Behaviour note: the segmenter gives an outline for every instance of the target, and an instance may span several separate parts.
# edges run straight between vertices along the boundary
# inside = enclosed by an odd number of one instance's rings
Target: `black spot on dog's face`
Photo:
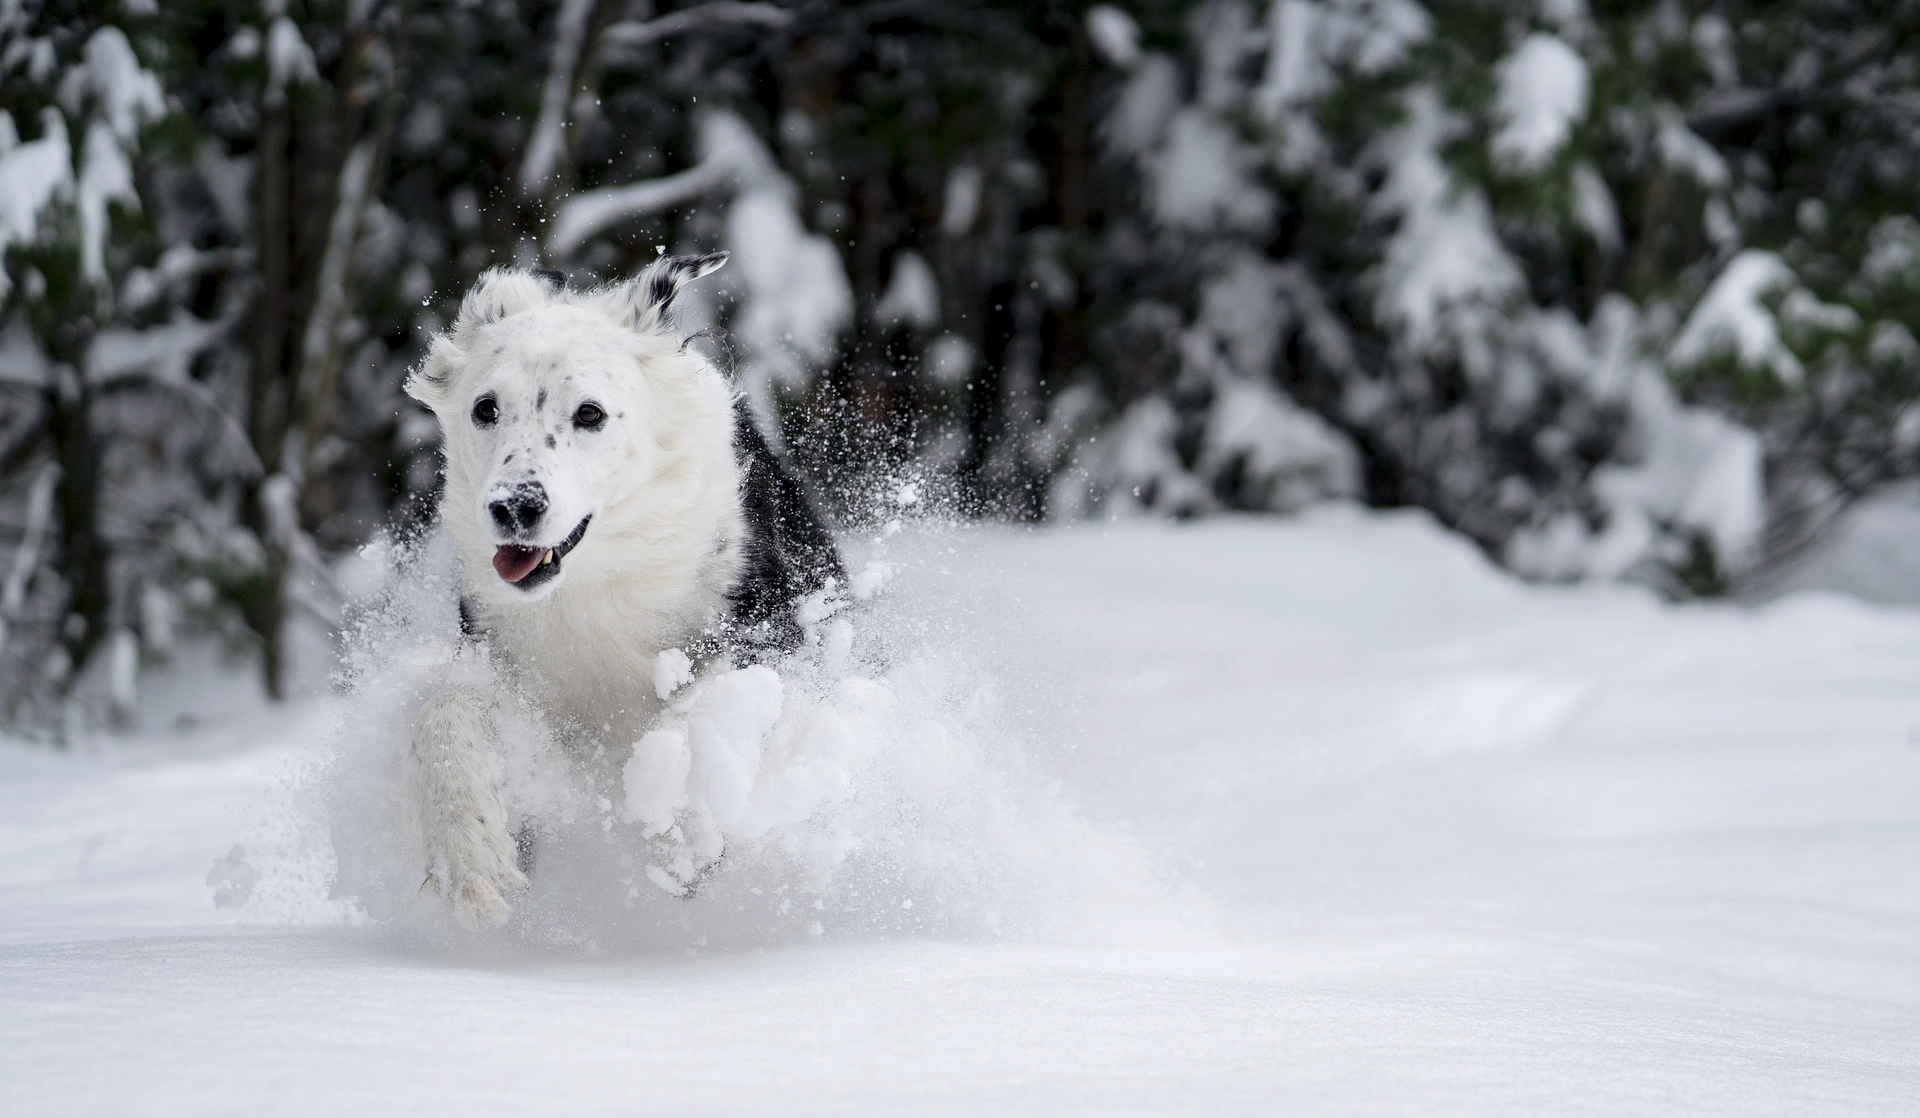
[[[553,449],[556,445],[555,436],[549,435],[545,439],[545,444],[548,449]]]
[[[548,398],[548,394],[545,389],[541,389],[537,394],[536,401],[536,410],[542,410]]]

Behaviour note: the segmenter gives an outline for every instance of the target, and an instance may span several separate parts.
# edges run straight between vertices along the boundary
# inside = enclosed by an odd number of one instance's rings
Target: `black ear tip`
[[[729,251],[723,250],[683,259],[686,271],[686,279],[691,280],[701,278],[717,270],[729,261],[730,255]]]
[[[532,274],[541,280],[556,293],[565,289],[568,281],[568,276],[564,271],[552,268],[532,269]]]

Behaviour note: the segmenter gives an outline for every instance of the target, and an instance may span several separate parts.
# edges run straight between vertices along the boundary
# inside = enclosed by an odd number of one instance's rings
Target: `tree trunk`
[[[91,424],[90,394],[74,365],[63,362],[56,366],[54,380],[47,393],[51,432],[60,473],[55,492],[60,519],[61,569],[68,591],[68,619],[59,636],[73,673],[77,673],[105,637],[109,607],[108,550],[99,533],[100,453]]]
[[[280,648],[284,614],[286,559],[274,546],[262,495],[264,483],[281,465],[291,403],[287,373],[287,342],[292,306],[292,241],[289,217],[290,179],[291,107],[283,100],[263,107],[258,146],[257,240],[258,288],[252,319],[254,346],[248,430],[264,472],[246,483],[241,520],[261,543],[266,559],[258,576],[238,594],[242,616],[261,644],[262,683],[269,696],[278,700],[285,692]]]

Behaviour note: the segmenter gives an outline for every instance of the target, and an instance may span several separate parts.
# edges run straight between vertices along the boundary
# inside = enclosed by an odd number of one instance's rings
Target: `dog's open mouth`
[[[565,556],[579,544],[591,520],[591,514],[580,522],[562,541],[550,548],[531,547],[511,544],[498,546],[491,563],[499,577],[523,590],[531,590],[557,576]]]

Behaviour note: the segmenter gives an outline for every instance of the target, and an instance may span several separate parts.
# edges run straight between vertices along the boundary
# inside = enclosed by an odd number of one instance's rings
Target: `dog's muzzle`
[[[501,579],[523,590],[531,590],[559,575],[563,558],[576,547],[584,536],[591,519],[589,514],[561,541],[550,549],[510,544],[498,546],[491,563]]]

